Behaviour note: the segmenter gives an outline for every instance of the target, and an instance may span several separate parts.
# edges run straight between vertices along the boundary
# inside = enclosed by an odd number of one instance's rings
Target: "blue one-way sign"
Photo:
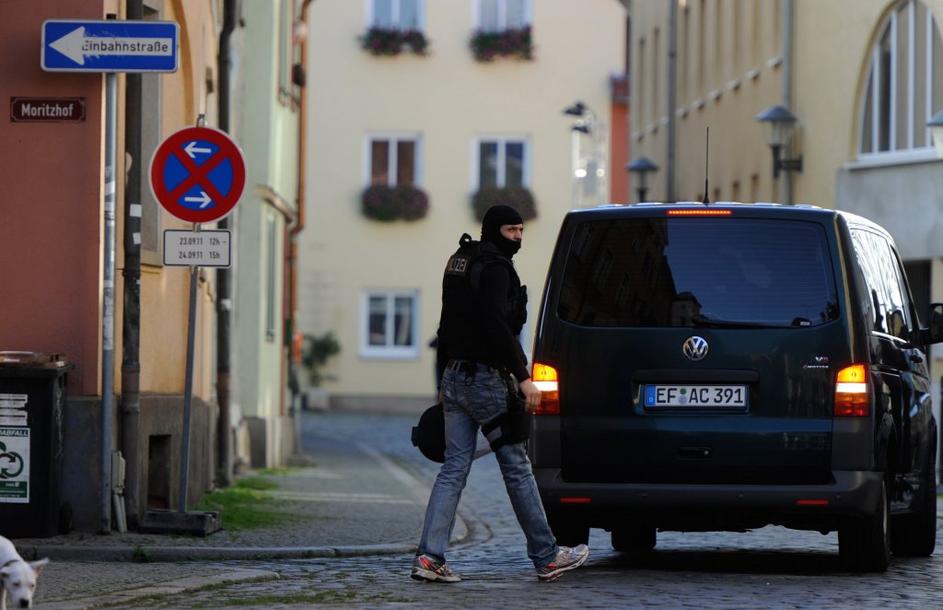
[[[48,20],[43,23],[41,65],[44,71],[83,72],[176,72],[178,64],[178,50],[179,28],[177,23],[153,21],[117,21]]]

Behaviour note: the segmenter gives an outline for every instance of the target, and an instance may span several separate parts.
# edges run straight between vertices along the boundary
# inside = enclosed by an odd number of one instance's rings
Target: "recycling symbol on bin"
[[[24,468],[24,462],[21,456],[15,452],[8,452],[4,443],[0,442],[0,479],[7,479],[14,478],[20,475]],[[15,472],[10,470],[15,468]]]

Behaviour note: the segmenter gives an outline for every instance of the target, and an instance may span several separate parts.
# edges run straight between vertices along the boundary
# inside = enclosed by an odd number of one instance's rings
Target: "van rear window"
[[[822,324],[838,318],[836,287],[824,228],[809,221],[727,218],[637,218],[583,222],[572,234],[558,304],[558,315],[562,320],[586,326],[678,327],[719,326],[742,327],[804,327]]]

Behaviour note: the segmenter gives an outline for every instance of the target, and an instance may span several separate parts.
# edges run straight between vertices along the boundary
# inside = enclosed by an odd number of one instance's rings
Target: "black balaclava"
[[[493,243],[506,257],[512,258],[521,247],[521,242],[505,238],[500,232],[500,227],[504,225],[515,225],[523,223],[523,219],[515,209],[506,205],[496,205],[489,208],[483,218],[481,230],[481,241]]]

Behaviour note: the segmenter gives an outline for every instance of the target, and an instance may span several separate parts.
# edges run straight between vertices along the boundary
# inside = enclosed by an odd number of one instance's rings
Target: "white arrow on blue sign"
[[[176,72],[178,65],[179,25],[174,22],[150,21],[118,21],[47,20],[43,23],[41,65],[44,71],[60,72]]]

